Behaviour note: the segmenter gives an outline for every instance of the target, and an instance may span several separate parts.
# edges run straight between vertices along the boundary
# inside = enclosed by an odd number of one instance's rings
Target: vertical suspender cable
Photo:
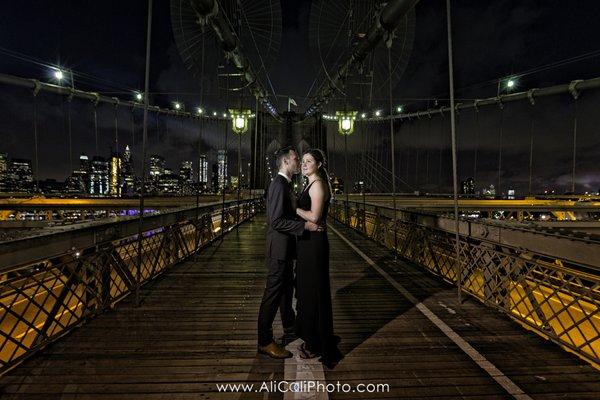
[[[388,42],[388,91],[389,101],[390,119],[389,117],[390,124],[389,128],[390,128],[391,153],[392,185],[393,220],[394,238],[394,257],[397,258],[397,218],[396,195],[396,185],[395,162],[395,144],[393,118],[390,117],[393,115],[392,82],[392,75],[391,52],[391,42]]]
[[[95,156],[99,156],[98,134],[98,128],[97,109],[98,102],[97,99],[94,102],[94,125],[95,145]]]
[[[575,184],[576,164],[576,160],[577,138],[578,116],[578,105],[577,96],[574,99],[574,103],[573,132],[573,146],[572,169],[571,192],[575,195]]]
[[[479,141],[479,134],[480,129],[479,114],[479,110],[476,106],[474,115],[475,119],[475,141],[474,158],[473,175],[473,179],[476,185],[477,181],[477,165],[478,161]]]
[[[201,174],[201,170],[204,166],[201,160],[201,148],[202,130],[204,125],[202,115],[200,115],[198,135],[197,142],[197,160],[198,158],[197,169],[196,193],[196,197],[195,220],[198,225],[199,211],[200,189],[200,182],[202,178]],[[200,84],[200,106],[204,108],[203,101],[203,93],[204,85],[203,87],[204,75],[205,51],[205,35],[203,30],[202,35],[202,50]],[[196,225],[196,231],[200,228]],[[206,176],[208,173],[206,170]],[[193,249],[197,251],[197,248]]]
[[[442,186],[441,182],[442,170],[443,148],[444,134],[444,123],[445,119],[444,114],[441,114],[440,121],[440,142],[439,140],[440,146],[439,152],[438,171],[438,189],[439,193],[442,193]]]
[[[33,93],[33,126],[34,140],[35,162],[35,170],[34,174],[35,186],[35,192],[38,193],[39,191],[39,169],[38,146],[38,142],[37,119],[37,114],[38,116],[37,107],[37,97],[39,90],[39,84],[36,80],[36,87]]]
[[[135,144],[135,120],[134,115],[135,107],[136,106],[132,105],[131,116],[131,134],[132,146],[136,145]]]
[[[68,173],[72,174],[73,172],[72,146],[72,127],[71,110],[72,98],[72,94],[68,97],[67,114],[68,135],[69,141],[69,154],[70,172]]]
[[[251,159],[252,165],[252,174],[249,187],[251,189],[256,188],[258,183],[257,176],[257,163],[260,159],[258,156],[258,122],[259,116],[258,99],[255,99],[255,107],[254,130],[254,156],[252,160]]]
[[[136,277],[135,302],[139,307],[140,297],[141,272],[143,259],[142,255],[143,247],[143,222],[144,202],[146,153],[148,121],[149,89],[150,55],[151,46],[152,18],[153,0],[148,0],[147,32],[145,70],[144,108],[143,125],[142,152],[142,160],[141,183],[140,193],[139,212],[138,239],[138,255]]]
[[[420,116],[416,121],[415,119],[415,124],[414,129],[416,134],[415,143],[415,190],[419,190],[420,186],[419,185],[419,151],[421,124]]]
[[[224,140],[224,160],[223,173],[222,196],[222,202],[221,225],[221,240],[225,239],[224,238],[225,210],[225,193],[228,168],[228,124],[226,119],[224,119],[224,127],[225,131]],[[229,78],[228,74],[224,74],[226,79],[226,110],[229,105]]]
[[[499,196],[501,196],[501,175],[502,161],[503,139],[503,134],[504,112],[504,107],[502,103],[499,103],[500,109],[500,119],[499,138],[499,142],[498,165],[498,185],[495,193]]]
[[[454,94],[454,80],[453,63],[452,40],[451,15],[451,9],[450,0],[446,0],[447,18],[448,53],[449,81],[451,116],[452,159],[453,181],[454,214],[455,222],[455,266],[456,276],[458,301],[460,305],[461,299],[462,271],[459,257],[460,253],[458,209],[458,190],[457,167],[456,125],[456,112]]]
[[[119,102],[118,99],[114,99],[116,100],[115,107],[115,152],[119,152],[118,132],[118,106]]]
[[[535,112],[535,110],[532,105],[531,113],[530,118],[530,140],[529,169],[528,190],[528,194],[531,195],[532,191],[532,177],[533,159],[534,137]]]

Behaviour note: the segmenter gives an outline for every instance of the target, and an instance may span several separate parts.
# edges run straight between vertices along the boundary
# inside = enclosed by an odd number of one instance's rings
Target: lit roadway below
[[[34,197],[32,198],[0,198],[0,210],[23,210],[74,209],[91,209],[112,210],[135,209],[139,207],[139,198],[52,198]],[[196,203],[196,196],[189,196],[185,197],[145,197],[143,206],[147,209],[167,209],[193,205]],[[200,204],[204,204],[217,202],[222,199],[222,195],[202,195],[200,198]],[[237,198],[237,193],[225,195],[226,200],[233,200]],[[247,194],[240,197],[242,198],[247,197]]]
[[[0,198],[0,210],[66,209],[123,209],[138,208],[140,199],[135,198],[50,198],[34,197],[32,198]],[[551,199],[531,199],[509,200],[481,199],[459,199],[459,209],[464,210],[521,210],[546,212],[559,210],[596,212],[600,212],[600,200],[594,199],[583,201]],[[453,210],[453,202],[452,198],[410,197],[400,194],[396,199],[397,208],[439,210]],[[193,195],[185,197],[149,197],[144,200],[145,208],[157,209],[174,208],[193,205],[197,201]],[[389,195],[365,195],[366,203],[379,205],[392,206],[392,197]],[[201,195],[200,204],[217,202],[221,199],[221,195]],[[362,202],[364,198],[359,194],[352,194],[348,196],[351,201]],[[237,198],[236,193],[226,195],[226,200],[233,200]],[[345,200],[345,194],[338,194],[336,199]]]
[[[600,200],[594,199],[583,201],[551,199],[530,199],[508,200],[484,199],[458,199],[458,205],[461,210],[480,211],[511,210],[544,211],[548,212],[561,210],[566,211],[575,211],[600,212]],[[396,204],[397,208],[421,209],[434,210],[453,210],[454,204],[452,198],[445,198],[409,197],[402,195],[396,196]],[[392,207],[393,202],[393,198],[389,195],[365,195],[365,203]],[[349,195],[350,201],[363,202],[363,196],[356,194]],[[345,195],[336,195],[338,200],[345,200]]]

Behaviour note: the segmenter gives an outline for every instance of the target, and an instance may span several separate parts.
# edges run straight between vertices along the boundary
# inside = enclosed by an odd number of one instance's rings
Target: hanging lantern
[[[336,115],[338,122],[338,132],[343,135],[349,135],[353,133],[354,129],[354,122],[358,113],[357,111],[336,111]]]
[[[231,116],[232,124],[232,129],[234,133],[241,134],[245,133],[248,129],[249,124],[248,121],[252,114],[250,110],[246,110],[228,109]]]

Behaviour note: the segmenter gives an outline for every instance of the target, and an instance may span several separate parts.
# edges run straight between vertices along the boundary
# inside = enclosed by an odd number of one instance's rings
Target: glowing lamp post
[[[338,120],[338,132],[341,134],[346,136],[352,134],[354,130],[354,122],[356,118],[358,111],[346,111],[348,112],[341,111],[337,111],[336,116]]]
[[[238,174],[237,197],[237,215],[236,222],[240,222],[240,199],[242,180],[241,140],[241,135],[248,131],[249,124],[248,121],[252,116],[252,112],[249,110],[229,109],[230,114],[232,123],[232,129],[234,133],[238,134]]]
[[[248,120],[251,115],[251,110],[240,110],[230,109],[229,111],[231,116],[232,124],[232,129],[234,133],[241,134],[247,132],[248,128]]]
[[[346,216],[346,222],[350,225],[349,214],[349,194],[350,186],[348,176],[348,159],[347,140],[348,136],[352,134],[354,130],[354,122],[358,113],[357,111],[337,111],[336,116],[338,120],[338,132],[344,136],[345,169],[345,187],[344,187],[346,194],[345,210]]]

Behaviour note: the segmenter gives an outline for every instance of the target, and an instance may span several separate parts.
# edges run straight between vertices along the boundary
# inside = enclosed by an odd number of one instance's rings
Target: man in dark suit
[[[267,198],[267,223],[268,227],[266,241],[266,262],[268,270],[268,276],[259,312],[258,323],[258,352],[274,358],[290,358],[292,354],[274,341],[272,325],[279,307],[284,332],[288,334],[294,331],[295,315],[292,307],[293,285],[293,261],[295,254],[296,236],[300,236],[306,230],[315,231],[319,229],[319,225],[309,222],[298,221],[296,217],[294,196],[291,184],[292,176],[300,172],[300,162],[296,151],[291,147],[287,147],[278,151],[276,158],[278,173],[269,186]]]

